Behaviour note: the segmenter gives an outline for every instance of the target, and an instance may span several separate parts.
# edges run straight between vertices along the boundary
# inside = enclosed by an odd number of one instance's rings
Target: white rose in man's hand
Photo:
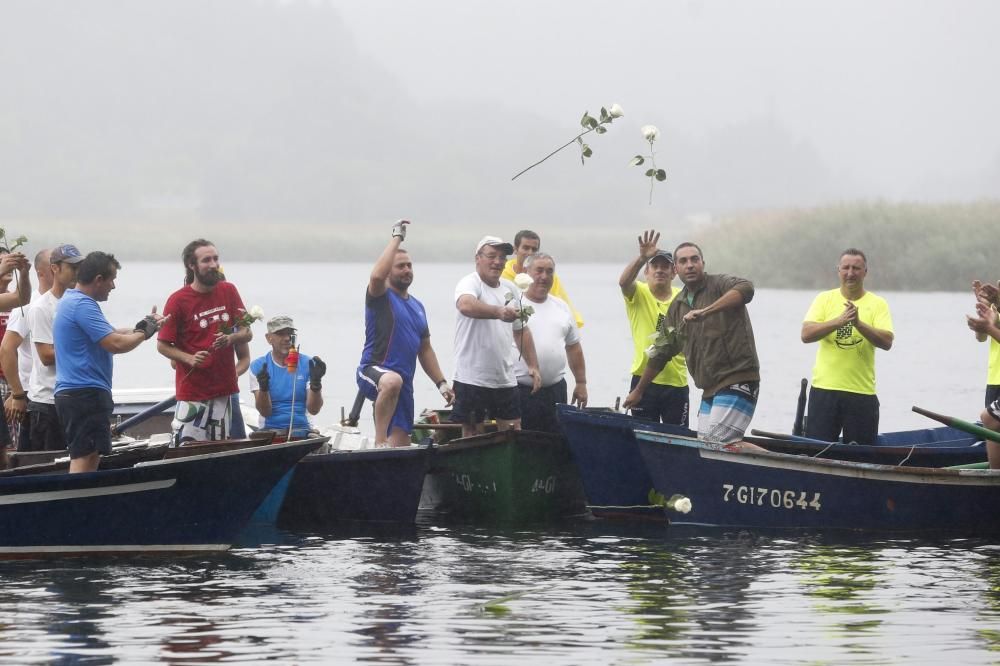
[[[263,309],[259,305],[255,305],[251,307],[249,314],[252,318],[256,320],[262,319],[264,315]]]
[[[525,273],[518,273],[514,278],[514,282],[517,287],[522,291],[526,290],[533,284],[533,280],[530,276]]]

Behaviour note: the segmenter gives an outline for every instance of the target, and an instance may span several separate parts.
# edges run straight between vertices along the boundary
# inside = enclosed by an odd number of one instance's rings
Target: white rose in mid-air
[[[652,142],[656,140],[659,135],[659,131],[657,127],[653,125],[646,125],[641,128],[641,132],[645,140]]]
[[[685,514],[689,513],[692,508],[692,504],[689,498],[684,497],[674,502],[674,509],[679,512]]]
[[[617,104],[612,104],[608,111],[609,115],[613,118],[621,118],[624,114],[623,110],[621,106]]]
[[[263,309],[259,305],[255,305],[250,308],[249,314],[253,319],[258,320],[262,319],[264,315]]]
[[[533,279],[525,273],[518,273],[514,278],[513,283],[522,291],[523,291],[530,287],[533,283]]]

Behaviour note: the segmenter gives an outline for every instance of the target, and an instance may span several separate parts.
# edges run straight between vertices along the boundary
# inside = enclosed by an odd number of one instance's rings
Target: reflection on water
[[[0,660],[8,663],[243,662],[324,663],[349,660],[394,663],[488,663],[547,660],[560,663],[735,662],[791,662],[862,663],[911,660],[989,663],[1000,646],[1000,549],[980,541],[883,540],[809,535],[769,534],[581,523],[541,530],[424,526],[401,531],[360,529],[295,535],[262,527],[246,534],[242,546],[226,555],[0,563],[5,594],[0,597]]]

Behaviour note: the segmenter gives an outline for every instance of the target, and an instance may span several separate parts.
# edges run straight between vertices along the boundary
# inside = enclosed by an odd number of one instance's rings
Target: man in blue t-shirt
[[[326,371],[326,365],[320,358],[298,353],[295,343],[296,330],[291,316],[279,315],[268,320],[266,338],[272,349],[269,353],[250,362],[250,387],[255,397],[255,406],[262,418],[262,427],[278,431],[282,437],[307,437],[312,427],[306,414],[317,415],[323,404],[321,380]]]
[[[120,264],[112,254],[97,251],[89,253],[77,266],[77,288],[67,290],[58,305],[53,325],[54,348],[56,361],[55,407],[64,429],[71,460],[70,473],[94,471],[98,468],[101,454],[111,453],[111,436],[110,421],[114,405],[111,392],[112,387],[113,355],[131,351],[155,334],[164,320],[153,307],[152,312],[137,323],[134,329],[115,329],[106,319],[97,302],[106,302],[115,284]]]
[[[417,359],[424,371],[437,387],[449,406],[455,397],[443,374],[432,346],[424,306],[407,292],[413,280],[412,262],[408,252],[399,247],[405,238],[407,221],[401,220],[393,226],[392,237],[374,266],[366,293],[366,339],[357,373],[357,381],[360,391],[369,399],[374,400],[376,446],[408,446],[414,418],[413,379]]]

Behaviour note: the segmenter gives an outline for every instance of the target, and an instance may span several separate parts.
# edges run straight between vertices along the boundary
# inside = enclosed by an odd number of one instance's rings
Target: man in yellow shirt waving
[[[513,281],[516,274],[525,272],[524,260],[529,256],[538,252],[540,248],[540,237],[536,232],[529,230],[521,230],[515,235],[514,242],[515,256],[507,261],[500,277]],[[552,286],[548,294],[558,297],[568,305],[573,315],[578,328],[582,328],[584,324],[582,316],[572,304],[558,276],[553,274]]]
[[[843,442],[863,444],[873,444],[878,433],[879,403],[875,390],[875,349],[890,350],[894,339],[893,325],[888,305],[884,299],[864,289],[864,282],[867,271],[867,259],[861,250],[850,248],[841,253],[838,266],[840,288],[820,293],[814,300],[804,318],[801,334],[803,343],[819,342],[809,399],[806,436],[832,442],[843,432]]]
[[[672,284],[676,274],[673,255],[669,252],[658,248],[659,233],[649,229],[638,238],[639,254],[625,268],[620,276],[619,283],[632,333],[634,350],[631,371],[631,390],[635,389],[648,363],[647,350],[659,323],[666,315],[671,303],[681,290]],[[686,360],[683,354],[676,354],[656,375],[638,403],[632,407],[632,414],[638,418],[685,427],[689,426],[689,392]],[[640,270],[644,271],[645,282],[637,281]]]

